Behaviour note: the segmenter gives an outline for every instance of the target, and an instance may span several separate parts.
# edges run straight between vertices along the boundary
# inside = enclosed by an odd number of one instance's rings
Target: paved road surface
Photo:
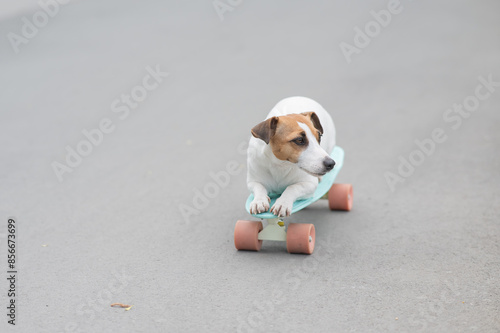
[[[386,1],[366,2],[321,1],[231,2],[192,1],[173,4],[162,1],[87,0],[52,8],[53,17],[40,13],[38,8],[0,20],[0,133],[2,162],[0,166],[1,270],[6,275],[7,217],[15,217],[17,225],[16,325],[12,332],[229,332],[233,331],[282,332],[494,332],[499,330],[500,218],[500,41],[499,4],[495,1],[402,1],[399,6]],[[356,198],[351,213],[330,212],[323,201],[293,216],[289,221],[315,223],[318,242],[313,256],[288,255],[282,243],[265,244],[261,253],[236,252],[232,240],[235,221],[249,218],[243,206],[246,198],[244,146],[250,131],[282,97],[304,95],[319,101],[334,117],[338,132],[338,144],[346,150],[346,161],[338,181],[353,183]],[[1,279],[2,330],[7,327],[7,280]],[[116,301],[134,306],[128,311],[108,306]]]

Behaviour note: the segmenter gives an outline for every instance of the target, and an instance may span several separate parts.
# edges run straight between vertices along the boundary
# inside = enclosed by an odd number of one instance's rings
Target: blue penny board
[[[340,147],[336,146],[330,156],[331,156],[336,163],[334,169],[321,178],[322,179],[312,197],[307,199],[302,200],[298,200],[294,202],[292,210],[292,214],[301,210],[321,198],[329,191],[333,184],[335,179],[343,165],[344,159],[344,150]],[[267,212],[259,214],[252,214],[252,216],[263,219],[270,219],[277,218],[277,216],[270,212]],[[253,192],[248,198],[246,204],[246,209],[250,214],[250,205],[254,198]],[[270,207],[272,207],[278,198],[279,198],[280,194],[270,194],[271,200]]]

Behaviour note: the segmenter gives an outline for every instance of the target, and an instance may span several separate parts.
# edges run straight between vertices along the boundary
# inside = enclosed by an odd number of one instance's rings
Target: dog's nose
[[[333,169],[335,165],[335,161],[329,157],[326,157],[323,162],[324,165],[326,169],[327,170],[329,171]]]

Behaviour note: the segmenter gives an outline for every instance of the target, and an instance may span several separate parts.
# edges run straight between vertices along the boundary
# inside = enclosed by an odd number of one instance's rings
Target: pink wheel
[[[247,221],[239,220],[236,224],[234,234],[234,241],[236,249],[240,250],[244,250],[259,251],[262,245],[262,240],[258,240],[258,234],[263,228],[261,221]]]
[[[338,210],[349,211],[352,209],[353,199],[353,188],[351,184],[333,184],[333,185],[328,194],[329,206],[331,210]]]
[[[306,224],[290,223],[288,227],[287,234],[286,246],[289,253],[297,253],[312,254],[314,250],[315,242],[315,228],[313,224]]]

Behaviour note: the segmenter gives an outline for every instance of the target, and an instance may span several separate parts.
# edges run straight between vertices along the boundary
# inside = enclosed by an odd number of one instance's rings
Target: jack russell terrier
[[[269,195],[281,195],[270,209],[272,213],[281,217],[290,216],[294,201],[311,197],[317,188],[320,178],[334,168],[335,162],[330,156],[335,146],[335,129],[333,120],[326,110],[318,103],[311,99],[303,97],[291,97],[282,100],[271,110],[266,119],[253,128],[248,150],[248,168],[247,183],[249,190],[255,195],[250,207],[251,214],[267,212],[271,202]]]

